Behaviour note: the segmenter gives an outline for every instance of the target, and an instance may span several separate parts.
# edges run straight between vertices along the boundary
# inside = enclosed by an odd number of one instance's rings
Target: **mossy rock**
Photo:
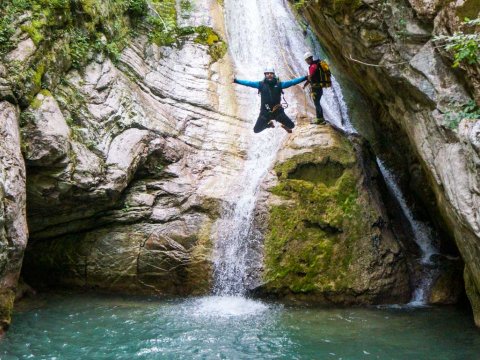
[[[3,331],[7,330],[10,325],[11,321],[11,316],[13,311],[15,296],[15,292],[10,289],[2,289],[0,292],[0,335]]]
[[[200,26],[194,29],[197,34],[197,36],[194,41],[201,44],[207,45],[209,48],[209,54],[212,58],[212,62],[215,62],[222,58],[226,53],[228,48],[226,43],[221,39],[220,35],[216,33],[213,29],[207,26]]]
[[[269,209],[270,214],[265,242],[265,261],[264,284],[261,291],[268,294],[274,294],[282,297],[322,303],[379,303],[391,301],[391,295],[407,301],[409,295],[408,276],[405,264],[398,258],[400,247],[389,232],[375,225],[385,214],[363,185],[364,175],[354,148],[348,139],[332,132],[333,146],[322,147],[318,146],[307,152],[290,157],[275,167],[279,179],[278,184],[269,190],[274,198]],[[391,292],[396,281],[403,290]]]

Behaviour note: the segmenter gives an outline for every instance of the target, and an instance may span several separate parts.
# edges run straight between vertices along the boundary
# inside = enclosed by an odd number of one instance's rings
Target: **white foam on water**
[[[258,315],[268,310],[269,306],[261,302],[261,301],[249,299],[241,296],[210,296],[195,300],[192,304],[192,313],[194,316],[223,317],[240,317]]]

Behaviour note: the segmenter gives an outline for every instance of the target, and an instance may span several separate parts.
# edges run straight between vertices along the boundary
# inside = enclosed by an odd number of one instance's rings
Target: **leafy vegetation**
[[[3,0],[0,10],[0,58],[15,48],[21,39],[18,29],[27,34],[37,47],[37,51],[26,59],[6,62],[9,83],[22,108],[26,108],[41,89],[50,89],[56,86],[65,72],[72,67],[80,70],[97,54],[103,53],[115,62],[119,59],[122,51],[134,35],[140,32],[147,32],[150,40],[159,46],[179,45],[179,41],[186,36],[198,33],[197,42],[207,44],[213,61],[223,57],[227,49],[226,45],[212,29],[207,27],[180,27],[177,22],[177,0]],[[190,0],[181,0],[180,5],[182,11],[189,11],[194,8]]]
[[[463,119],[471,119],[473,120],[480,119],[480,107],[476,104],[474,100],[471,100],[466,103],[462,104],[452,104],[452,110],[445,114],[445,118],[447,122],[447,126],[451,129],[457,129],[459,124]]]
[[[220,36],[211,28],[206,26],[200,26],[195,29],[195,32],[198,34],[194,41],[198,43],[204,44],[209,46],[209,54],[212,58],[213,62],[217,61],[225,55],[227,51],[227,46],[225,42],[221,40]]]
[[[454,60],[453,67],[458,67],[462,63],[466,63],[471,65],[480,63],[480,33],[475,31],[473,33],[457,32],[450,36],[444,35],[435,36],[433,40],[444,44],[445,49],[453,52]],[[471,29],[480,25],[480,18],[472,20],[465,18],[463,24],[467,29]]]

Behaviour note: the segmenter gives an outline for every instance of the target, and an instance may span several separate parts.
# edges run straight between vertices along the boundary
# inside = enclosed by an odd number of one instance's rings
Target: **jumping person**
[[[258,133],[268,128],[275,128],[273,120],[280,122],[283,129],[284,129],[290,134],[295,125],[292,120],[285,114],[283,106],[281,104],[283,90],[307,80],[307,76],[301,77],[284,82],[280,81],[275,75],[275,71],[273,67],[267,67],[264,71],[265,78],[261,81],[253,81],[234,79],[234,83],[249,87],[256,88],[261,96],[261,107],[259,116],[254,127],[254,132]]]
[[[310,122],[313,124],[324,124],[326,123],[323,115],[323,111],[320,102],[321,98],[323,94],[323,88],[331,87],[331,73],[329,69],[328,64],[323,60],[314,60],[313,56],[310,52],[306,52],[304,56],[305,61],[309,66],[309,70],[308,81],[305,83],[304,88],[310,84],[311,86],[311,92],[315,107],[316,111],[316,119]]]

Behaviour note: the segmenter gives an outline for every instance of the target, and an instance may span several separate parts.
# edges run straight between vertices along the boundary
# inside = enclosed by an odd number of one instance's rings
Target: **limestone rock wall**
[[[466,103],[471,97],[479,102],[479,77],[478,66],[461,65],[459,69],[452,69],[451,55],[440,49],[432,39],[433,34],[450,34],[459,29],[464,17],[475,18],[479,16],[480,8],[478,1],[471,0],[444,2],[426,0],[414,1],[376,1],[364,0],[352,3],[310,2],[303,9],[303,13],[341,70],[356,83],[370,100],[375,114],[374,120],[358,119],[357,126],[368,136],[376,151],[404,173],[403,183],[410,193],[422,200],[425,207],[419,210],[447,231],[453,237],[462,257],[465,262],[466,288],[475,312],[476,323],[480,325],[478,308],[480,283],[480,236],[478,218],[479,200],[478,185],[477,121],[463,120],[457,129],[452,130],[447,114],[452,111],[452,102]]]
[[[169,46],[159,46],[148,37],[148,29],[139,27],[126,48],[114,59],[105,52],[88,52],[83,67],[71,66],[75,54],[57,60],[47,64],[34,66],[48,49],[48,41],[33,42],[29,33],[18,31],[16,45],[5,57],[0,88],[3,99],[22,104],[20,127],[23,154],[27,167],[28,220],[30,232],[29,247],[26,253],[24,272],[26,281],[36,286],[72,286],[166,294],[204,293],[209,290],[211,263],[210,227],[216,219],[230,183],[240,169],[245,151],[245,135],[250,129],[244,121],[236,116],[236,105],[230,80],[232,67],[227,58],[212,52],[212,44],[196,39],[199,35],[191,30],[176,43]],[[182,26],[203,27],[224,37],[220,6],[215,0],[196,1],[195,16],[182,16]],[[16,67],[40,69],[36,83],[27,80],[23,87],[8,71]],[[103,15],[104,4],[94,3],[91,8],[82,2],[86,20]],[[169,1],[157,9],[169,11]],[[27,23],[32,15],[26,12],[23,22]],[[58,57],[62,54],[63,48],[51,53]]]
[[[20,147],[19,118],[18,109],[13,105],[5,101],[0,101],[0,108],[0,152],[0,333],[7,329],[10,323],[17,284],[21,269],[24,250],[27,244],[28,232],[26,218],[25,166]]]

